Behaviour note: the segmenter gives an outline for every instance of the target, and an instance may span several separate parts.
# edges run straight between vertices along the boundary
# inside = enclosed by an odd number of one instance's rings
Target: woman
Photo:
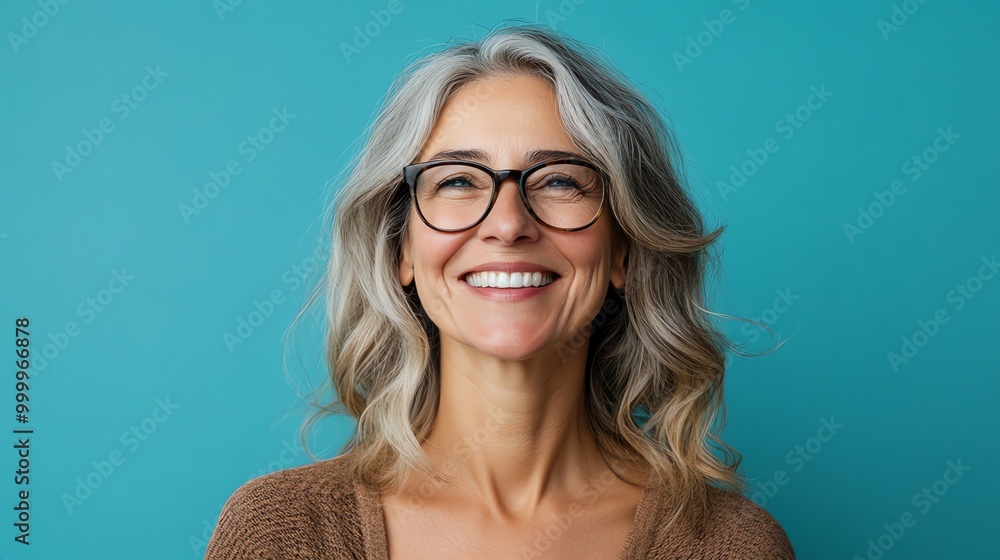
[[[495,28],[478,42],[454,46],[412,64],[397,80],[335,205],[334,249],[329,270],[329,362],[340,403],[358,420],[358,430],[339,457],[253,479],[235,492],[224,508],[206,558],[392,558],[794,558],[786,533],[769,514],[739,494],[738,456],[710,431],[723,406],[724,338],[712,327],[701,304],[705,251],[722,230],[705,234],[698,213],[683,190],[672,137],[652,106],[620,75],[581,44],[536,24]],[[717,459],[709,442],[719,443],[728,460]]]

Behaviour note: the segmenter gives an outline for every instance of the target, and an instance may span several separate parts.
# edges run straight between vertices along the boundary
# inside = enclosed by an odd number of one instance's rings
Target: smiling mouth
[[[498,288],[513,289],[545,286],[554,282],[558,275],[552,272],[517,272],[509,273],[501,271],[481,271],[467,274],[464,279],[470,286],[481,288]]]

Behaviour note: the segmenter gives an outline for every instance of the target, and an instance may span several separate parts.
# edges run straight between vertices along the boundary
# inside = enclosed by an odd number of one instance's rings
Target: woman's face
[[[555,231],[536,222],[522,204],[515,180],[504,180],[494,206],[482,223],[463,232],[441,233],[423,224],[411,202],[407,229],[402,242],[399,275],[402,286],[415,281],[421,304],[442,335],[478,351],[505,360],[522,360],[589,331],[583,330],[599,312],[610,284],[624,288],[626,246],[614,247],[612,217],[607,207],[593,226],[574,232]],[[541,78],[525,77],[491,79],[468,84],[449,100],[417,161],[455,158],[436,155],[443,150],[480,150],[488,156],[480,162],[496,170],[526,168],[538,162],[524,158],[534,150],[558,150],[580,154],[560,120],[553,88]],[[492,262],[532,264],[557,274],[555,282],[542,288],[476,288],[466,282],[467,270],[496,270]]]

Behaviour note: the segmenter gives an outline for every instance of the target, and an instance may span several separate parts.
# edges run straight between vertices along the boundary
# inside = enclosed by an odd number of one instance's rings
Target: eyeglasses
[[[411,164],[403,168],[403,183],[409,188],[419,216],[426,225],[440,232],[456,232],[471,228],[482,222],[495,204],[501,184],[508,178],[516,179],[522,201],[531,216],[544,226],[561,231],[577,231],[588,227],[597,221],[604,207],[606,176],[598,167],[585,160],[563,159],[539,163],[523,170],[495,170],[475,162],[459,160],[437,160]]]

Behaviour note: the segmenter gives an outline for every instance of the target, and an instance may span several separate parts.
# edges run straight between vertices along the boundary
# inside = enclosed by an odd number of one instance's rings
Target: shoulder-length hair
[[[326,353],[335,399],[326,405],[317,396],[330,388],[326,385],[313,394],[318,410],[303,426],[303,435],[324,415],[345,413],[357,419],[357,429],[340,453],[349,455],[354,476],[385,489],[399,489],[407,474],[415,471],[439,482],[446,480],[428,461],[420,445],[433,423],[439,394],[439,334],[414,293],[410,294],[397,282],[401,241],[409,219],[409,191],[401,186],[402,168],[416,159],[435,125],[444,104],[461,88],[488,88],[488,79],[527,75],[543,78],[554,88],[562,121],[578,148],[608,174],[607,190],[615,228],[627,237],[626,296],[619,300],[613,290],[587,333],[586,412],[601,451],[608,462],[639,466],[670,486],[679,503],[675,515],[703,510],[710,485],[742,488],[746,482],[737,472],[741,456],[716,436],[724,421],[722,387],[727,341],[713,326],[703,303],[707,250],[724,228],[706,233],[699,213],[683,188],[682,160],[672,133],[652,105],[601,55],[565,35],[538,24],[525,23],[491,29],[478,41],[452,45],[409,64],[393,83],[331,207],[332,243],[326,274],[314,293],[327,299]],[[470,102],[455,113],[458,120],[476,110],[475,90]]]

